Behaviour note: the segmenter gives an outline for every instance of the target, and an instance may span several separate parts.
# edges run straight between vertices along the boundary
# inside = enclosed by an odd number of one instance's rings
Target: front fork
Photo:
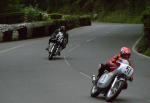
[[[50,50],[51,54],[53,52],[55,45],[52,45],[51,49]]]
[[[115,77],[115,78],[111,86],[111,88],[113,88],[118,79],[118,77]]]
[[[121,81],[125,82],[124,83],[124,86],[123,87],[127,84],[126,79],[124,78],[115,77],[115,78],[111,86],[111,89],[114,88],[114,87],[116,83],[116,82]],[[125,89],[126,89],[127,88],[125,88]],[[124,89],[124,88],[123,88],[123,89]]]
[[[59,51],[60,53],[60,47],[59,45],[56,49],[56,53],[57,55]]]

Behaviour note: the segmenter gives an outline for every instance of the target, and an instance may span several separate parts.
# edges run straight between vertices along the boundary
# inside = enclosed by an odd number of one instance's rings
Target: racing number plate
[[[133,73],[133,68],[132,68],[129,66],[127,66],[125,70],[124,68],[124,72],[123,70],[124,74],[126,74],[129,78]]]

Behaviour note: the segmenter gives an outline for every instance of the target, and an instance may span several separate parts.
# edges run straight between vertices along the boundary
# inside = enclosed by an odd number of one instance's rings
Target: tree
[[[17,7],[21,2],[21,0],[0,0],[0,13],[4,13],[14,11],[18,8]]]

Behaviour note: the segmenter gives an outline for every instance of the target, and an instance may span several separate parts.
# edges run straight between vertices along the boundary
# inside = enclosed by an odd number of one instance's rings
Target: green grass
[[[128,12],[124,11],[115,11],[111,12],[106,12],[108,13],[104,12],[98,14],[97,21],[101,22],[105,22],[118,23],[141,23],[141,21],[142,15],[138,14],[140,15],[129,15]]]
[[[144,53],[145,55],[150,56],[150,48],[147,48],[145,52]]]
[[[149,47],[147,38],[144,36],[143,35],[142,39],[141,39],[136,47],[136,48],[138,52],[148,56],[150,56],[150,47]]]

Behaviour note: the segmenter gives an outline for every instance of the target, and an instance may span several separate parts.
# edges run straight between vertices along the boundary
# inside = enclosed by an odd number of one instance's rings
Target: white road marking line
[[[91,39],[86,40],[86,42],[90,42],[94,40],[95,40],[95,38],[91,38]]]
[[[23,47],[24,43],[23,45],[16,46],[8,49],[2,50],[1,49],[0,54],[8,52],[18,48]]]
[[[68,50],[68,53],[72,52],[74,50],[79,47],[80,47],[79,43],[78,45],[76,45],[72,48]],[[65,63],[72,68],[71,64],[67,61],[66,56],[64,56]]]
[[[82,72],[79,72],[80,74],[89,79],[90,79],[92,78],[88,75]]]
[[[64,54],[64,59],[66,64],[70,67],[71,67],[72,70],[73,68],[66,58],[66,56]],[[91,79],[91,77],[86,74],[82,72],[77,71],[81,74],[81,75],[89,79]],[[71,52],[77,48],[81,46],[82,45],[76,45],[75,47],[71,48],[68,52],[68,53]],[[91,39],[94,40],[96,38]]]
[[[77,48],[81,46],[80,45],[76,45],[76,46],[72,48],[69,50],[68,49],[68,53],[69,53],[73,51]]]
[[[75,70],[73,68],[66,58],[66,56],[64,56],[65,63],[70,67],[71,67],[71,69]],[[91,79],[91,77],[86,74],[82,72],[79,72],[81,75],[89,79]]]
[[[64,58],[65,62],[70,68],[71,66],[71,65],[67,60],[65,55]]]
[[[137,52],[136,47],[142,38],[143,38],[144,34],[135,42],[135,43],[132,47],[132,51],[137,54],[137,55],[142,56],[148,59],[150,59],[150,57]]]
[[[23,43],[20,45],[10,48],[2,50],[0,50],[0,54],[8,52],[22,47],[29,44],[33,44],[38,42],[44,39],[45,38],[40,38],[35,40],[39,40],[37,41],[29,41],[31,40],[26,41],[23,45]]]

